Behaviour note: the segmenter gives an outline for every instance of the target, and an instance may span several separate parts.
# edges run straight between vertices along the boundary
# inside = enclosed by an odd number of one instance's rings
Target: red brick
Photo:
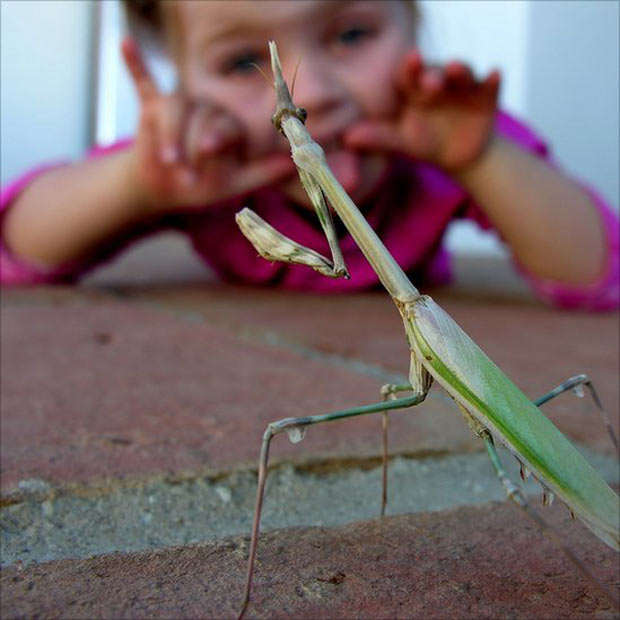
[[[435,298],[496,363],[532,398],[538,397],[573,375],[585,373],[591,377],[617,430],[620,419],[620,361],[618,353],[620,326],[617,313],[595,314],[560,311],[527,301],[472,297],[437,291]],[[138,297],[167,307],[196,312],[210,322],[233,329],[250,328],[256,332],[270,330],[293,342],[300,343],[326,353],[334,353],[380,366],[390,371],[407,374],[409,360],[401,320],[389,297],[384,293],[359,295],[323,296],[279,291],[275,300],[273,291],[216,286],[204,288],[191,287],[153,288],[137,293]],[[545,406],[545,411],[568,436],[613,454],[613,447],[593,408],[567,395]]]
[[[616,618],[610,604],[511,504],[490,504],[479,507],[365,521],[338,528],[313,528],[271,532],[261,538],[253,594],[247,617],[336,618],[412,617],[425,618],[593,618]],[[125,555],[117,554],[82,560],[64,560],[25,568],[13,567],[1,571],[3,617],[124,618],[235,618],[244,578],[247,542],[235,538],[196,546]],[[593,539],[581,525],[571,522],[563,508],[556,505],[548,511],[575,552],[602,582],[615,589],[618,579],[617,554]]]
[[[68,304],[57,306],[6,305],[2,312],[2,489],[10,492],[22,479],[41,478],[53,483],[84,482],[106,479],[223,469],[256,463],[261,436],[268,422],[287,416],[312,414],[377,401],[380,382],[341,369],[305,359],[285,349],[243,342],[223,327],[186,321],[164,312],[125,303],[105,301],[96,305]],[[380,423],[377,416],[313,428],[303,446],[293,446],[283,437],[274,443],[273,458],[359,458],[380,452]],[[393,416],[393,449],[397,451],[423,451],[468,450],[475,442],[462,424],[453,425],[447,432],[438,432],[455,413],[444,401],[431,397],[428,405],[414,415]]]

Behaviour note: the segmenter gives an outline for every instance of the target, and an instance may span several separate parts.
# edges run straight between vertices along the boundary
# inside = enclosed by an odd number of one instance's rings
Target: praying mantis
[[[570,560],[618,606],[617,596],[606,589],[563,543],[559,535],[530,506],[521,490],[508,478],[494,444],[498,440],[513,453],[520,463],[522,479],[532,474],[543,488],[543,504],[551,503],[555,495],[565,503],[573,517],[579,518],[597,537],[612,548],[619,550],[620,499],[575,448],[537,407],[567,390],[588,388],[605,421],[617,450],[618,441],[589,380],[584,374],[573,377],[533,403],[482,351],[432,298],[419,292],[393,258],[329,169],[323,151],[305,128],[306,112],[294,105],[283,75],[275,42],[269,42],[277,103],[272,122],[288,139],[301,181],[315,209],[332,253],[331,260],[283,235],[247,207],[235,215],[239,227],[261,256],[267,259],[306,265],[329,277],[349,277],[337,240],[331,213],[326,203],[327,199],[373,268],[401,315],[411,356],[408,385],[385,385],[381,390],[383,402],[321,415],[289,418],[270,423],[264,433],[259,462],[256,504],[252,528],[245,588],[239,618],[243,616],[249,603],[267,470],[270,442],[274,436],[286,431],[293,438],[301,438],[308,425],[381,412],[383,427],[383,489],[381,515],[386,510],[387,414],[391,410],[413,407],[424,401],[433,381],[437,382],[455,402],[469,427],[484,443],[492,465],[508,496],[534,521],[541,532],[563,551]]]

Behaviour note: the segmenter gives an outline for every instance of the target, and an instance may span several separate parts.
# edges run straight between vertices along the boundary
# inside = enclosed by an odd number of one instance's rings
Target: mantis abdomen
[[[617,551],[620,546],[618,526],[620,522],[620,501],[618,496],[555,426],[467,335],[450,316],[428,296],[423,297],[405,306],[402,311],[409,342],[418,354],[419,360],[439,384],[476,419],[517,456],[547,490],[556,495],[603,541]]]

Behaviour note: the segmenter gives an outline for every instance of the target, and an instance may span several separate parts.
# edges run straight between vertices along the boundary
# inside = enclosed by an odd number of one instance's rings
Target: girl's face
[[[378,154],[354,152],[342,147],[342,137],[345,131],[359,120],[389,116],[396,111],[397,97],[393,84],[394,71],[406,50],[413,44],[414,28],[412,13],[403,1],[342,0],[236,1],[223,0],[204,2],[176,2],[171,5],[172,47],[183,91],[192,99],[212,101],[236,120],[247,136],[244,157],[252,158],[288,148],[286,140],[275,131],[270,121],[275,105],[274,89],[253,65],[258,65],[267,76],[271,76],[267,42],[272,39],[277,43],[284,74],[290,86],[298,64],[293,96],[295,104],[306,109],[308,114],[307,126],[313,137],[324,149],[333,172],[354,200],[361,200],[374,189],[386,165],[385,157]],[[297,179],[292,178],[281,187],[289,197],[303,204],[310,204]]]

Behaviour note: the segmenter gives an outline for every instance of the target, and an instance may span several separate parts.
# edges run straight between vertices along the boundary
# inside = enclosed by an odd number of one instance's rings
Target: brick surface
[[[254,466],[265,424],[284,416],[312,414],[376,401],[381,374],[406,374],[409,360],[399,317],[386,294],[323,296],[194,284],[201,274],[175,253],[168,276],[158,279],[161,251],[132,265],[94,275],[87,287],[43,287],[3,292],[1,324],[2,491],[8,503],[19,497],[15,489],[47,489],[46,485],[103,485],[103,493],[126,480],[178,477]],[[487,505],[367,521],[336,528],[310,528],[266,533],[261,540],[254,594],[248,617],[532,617],[617,617],[605,599],[508,504]],[[120,554],[2,569],[0,590],[2,617],[127,617],[234,617],[243,580],[247,539],[233,539],[144,553]],[[590,373],[614,421],[618,425],[618,314],[590,315],[555,311],[525,300],[476,299],[439,292],[434,297],[532,398],[578,372]],[[480,448],[453,406],[436,390],[416,412],[391,416],[391,451],[414,455],[468,452]],[[272,458],[276,461],[344,463],[380,453],[379,419],[369,417],[313,428],[299,447],[280,437],[273,443]],[[618,586],[617,556],[592,537],[579,523],[572,523],[557,502],[548,513],[581,559],[609,586]],[[604,429],[589,406],[568,395],[545,408],[568,435],[598,450],[612,451]],[[194,285],[153,284],[177,280],[182,271]],[[354,364],[360,361],[370,365],[370,373]]]
[[[434,297],[493,360],[533,399],[572,376],[585,373],[591,377],[617,430],[620,413],[619,356],[620,326],[617,313],[597,314],[558,311],[523,299],[503,300],[488,298],[474,298],[437,291]],[[155,287],[133,294],[152,303],[193,312],[210,322],[236,329],[275,332],[291,342],[300,343],[327,354],[333,353],[375,364],[391,371],[406,374],[409,361],[401,320],[389,297],[383,293],[348,296],[326,296],[279,292],[276,301],[271,291],[216,287]],[[567,435],[601,450],[614,452],[604,427],[591,408],[567,396],[545,406],[545,410]]]
[[[379,381],[303,358],[287,349],[240,341],[227,330],[205,323],[189,322],[165,312],[122,302],[100,300],[98,304],[70,303],[49,306],[5,303],[2,312],[2,488],[6,494],[25,479],[40,478],[52,483],[85,482],[103,479],[221,469],[255,462],[266,423],[288,416],[318,413],[378,401]],[[284,439],[274,442],[274,459],[357,458],[380,452],[379,419],[366,418],[313,428],[302,447],[294,446]],[[475,442],[463,425],[454,425],[446,432],[438,432],[455,413],[443,400],[431,397],[427,406],[416,415],[393,416],[393,450],[432,452],[471,449]]]
[[[276,333],[286,343],[299,343],[320,353],[362,360],[390,371],[405,373],[409,363],[399,318],[386,295],[328,297],[215,286],[132,289],[128,300],[111,300],[102,291],[85,289],[36,289],[3,295],[2,328],[2,487],[6,493],[25,478],[41,478],[54,482],[82,482],[97,479],[223,468],[254,462],[265,423],[291,415],[306,415],[375,401],[381,381],[305,358],[293,350],[240,339],[239,335],[253,329],[254,337]],[[618,315],[597,316],[557,312],[530,304],[502,304],[439,296],[440,301],[481,345],[533,397],[571,375],[587,370],[595,381],[616,425],[618,418]],[[393,416],[392,451],[408,453],[472,450],[478,447],[453,407],[435,393],[413,414]],[[284,440],[275,443],[273,457],[298,459],[363,457],[378,452],[377,420],[359,419],[313,430],[302,447],[291,446]],[[611,444],[591,407],[567,395],[546,407],[553,419],[572,437],[609,452]]]
[[[297,529],[268,533],[261,540],[252,600],[246,617],[335,618],[612,618],[616,616],[608,600],[588,582],[510,505],[491,504],[479,507],[365,521],[338,528]],[[3,617],[90,618],[235,618],[244,577],[247,540],[236,538],[194,546],[144,553],[102,556],[80,561],[66,560],[22,568],[15,566],[1,571]],[[592,539],[581,525],[571,522],[563,508],[555,505],[547,511],[580,558],[604,584],[614,589],[618,584],[617,554]]]

